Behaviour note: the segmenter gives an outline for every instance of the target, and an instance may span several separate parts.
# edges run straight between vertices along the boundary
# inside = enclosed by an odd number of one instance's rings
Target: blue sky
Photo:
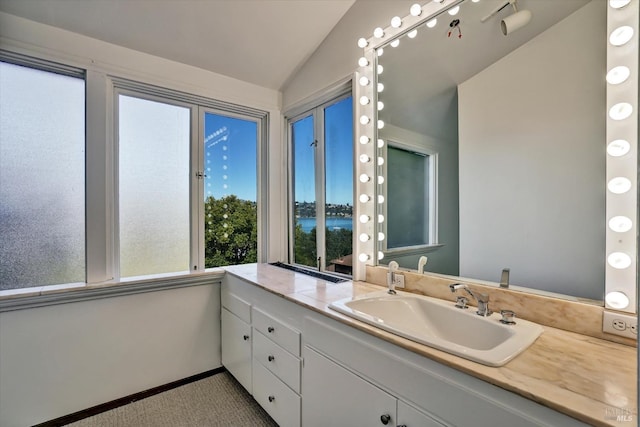
[[[256,122],[209,113],[205,113],[205,160],[205,197],[212,196],[218,199],[233,194],[244,200],[256,201],[257,195],[257,131],[258,127]]]
[[[326,204],[353,204],[353,146],[352,98],[349,97],[326,108],[325,113],[326,197]],[[314,149],[311,145],[314,140],[313,125],[313,116],[310,115],[294,123],[295,183],[295,201],[315,202]]]

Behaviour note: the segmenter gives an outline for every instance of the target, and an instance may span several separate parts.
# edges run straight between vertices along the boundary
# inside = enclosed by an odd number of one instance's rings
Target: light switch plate
[[[603,316],[603,332],[604,332],[638,340],[637,318],[636,316],[624,313],[605,310]]]

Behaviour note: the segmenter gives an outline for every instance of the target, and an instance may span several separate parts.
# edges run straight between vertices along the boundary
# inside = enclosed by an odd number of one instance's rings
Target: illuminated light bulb
[[[378,101],[377,104],[377,109],[379,110],[383,110],[384,108],[384,103],[382,101]]]
[[[633,28],[630,26],[621,26],[612,31],[609,38],[609,42],[614,46],[621,46],[625,44],[630,41],[633,36],[634,32]]]
[[[360,162],[362,163],[366,163],[370,162],[371,158],[367,155],[365,154],[361,154],[359,157]]]
[[[629,191],[632,185],[630,180],[625,177],[615,177],[608,182],[607,187],[612,193],[617,194],[623,194]]]
[[[382,185],[384,182],[384,177],[382,176],[378,176],[378,177],[377,181],[379,185]]]
[[[435,18],[426,23],[426,26],[429,28],[434,28],[437,24],[437,19]]]
[[[361,135],[359,139],[360,144],[365,145],[369,143],[370,142],[370,138],[367,136],[365,135]]]
[[[415,30],[410,31],[407,35],[410,39],[412,39],[416,37],[417,35],[417,30],[413,29]]]
[[[359,197],[359,201],[362,203],[366,203],[370,201],[371,199],[371,197],[369,195],[365,194],[361,194]]]
[[[607,261],[611,267],[618,269],[626,269],[631,265],[632,261],[630,256],[625,253],[621,252],[613,252],[608,256]]]
[[[608,292],[605,298],[606,304],[612,308],[617,309],[624,309],[628,307],[630,302],[629,299],[625,293],[618,291]]]
[[[365,115],[362,115],[359,120],[362,125],[365,125],[369,123],[370,121],[369,117]]]
[[[379,241],[383,241],[385,238],[385,237],[384,233],[380,232],[378,234],[378,239]]]
[[[358,258],[360,262],[365,262],[369,260],[369,255],[362,253],[363,254],[359,254]]]
[[[608,224],[610,229],[615,232],[623,233],[628,231],[632,229],[633,223],[631,219],[625,216],[614,216],[609,220]]]
[[[364,243],[370,240],[370,236],[365,233],[361,233],[359,237],[359,240]]]
[[[379,140],[378,138],[377,143],[378,148],[382,148],[384,145],[384,140],[380,139]]]
[[[379,92],[383,92],[384,90],[384,84],[380,83],[378,83],[377,86],[377,91]]]
[[[378,203],[380,204],[384,203],[385,200],[383,195],[378,195]]]
[[[379,223],[383,223],[385,219],[383,215],[381,214],[379,214],[378,217],[378,221]]]
[[[365,214],[361,215],[360,214],[359,221],[364,224],[370,221],[370,217],[367,215],[363,215]]]
[[[448,10],[448,14],[452,16],[454,16],[459,12],[460,8],[459,6],[456,6]]]
[[[361,174],[359,177],[360,182],[365,183],[370,181],[370,177],[366,174]]]
[[[383,69],[384,70],[383,66],[379,64],[378,66],[377,64],[377,73],[378,75],[383,73]]]
[[[394,16],[391,20],[391,26],[394,28],[400,28],[402,25],[402,19],[398,16]]]
[[[619,139],[615,140],[608,144],[607,149],[608,154],[614,157],[620,157],[625,155],[629,152],[631,147],[629,142],[625,140]]]
[[[359,38],[357,43],[360,48],[364,48],[368,46],[368,41],[364,38]]]
[[[361,96],[359,100],[360,104],[362,105],[366,105],[370,103],[370,99],[366,96]]]
[[[421,15],[422,13],[422,7],[418,3],[414,4],[410,7],[410,13],[411,15],[416,17]]]
[[[379,38],[385,37],[384,36],[385,34],[383,29],[380,27],[376,27],[378,28],[375,28],[373,33],[374,37]]]
[[[628,103],[623,102],[613,105],[609,111],[609,117],[614,120],[623,120],[632,115],[633,109],[632,105]]]
[[[379,166],[382,166],[384,163],[384,158],[382,157],[378,157],[377,162]]]
[[[441,3],[445,0],[433,0],[433,2],[437,3]]]
[[[609,3],[609,4],[612,8],[617,9],[621,8],[629,4],[631,0],[610,0]]]
[[[382,48],[378,48],[376,52],[378,57],[381,57],[384,53],[384,49]]]
[[[607,82],[614,85],[622,83],[627,80],[630,75],[630,69],[625,66],[618,66],[613,68],[607,73],[606,78]]]
[[[360,57],[358,61],[358,65],[361,67],[365,67],[369,65],[369,61],[364,57]]]
[[[377,123],[377,128],[379,129],[383,129],[385,125],[384,121],[382,120],[378,120]]]
[[[380,260],[384,259],[384,253],[381,251],[379,251],[378,254],[378,260]]]
[[[391,47],[395,48],[395,47],[399,46],[400,43],[399,39],[395,39],[397,40],[393,40],[390,44]]]
[[[365,76],[361,76],[359,80],[359,84],[362,86],[367,86],[369,83],[369,79]]]
[[[472,0],[473,3],[477,3],[481,0]]]

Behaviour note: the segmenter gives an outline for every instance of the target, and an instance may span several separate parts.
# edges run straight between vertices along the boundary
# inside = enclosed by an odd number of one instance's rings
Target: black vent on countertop
[[[339,283],[349,280],[341,277],[335,276],[325,273],[307,269],[300,267],[280,262],[274,262],[268,264],[279,267],[293,271],[310,276],[324,280],[334,283]]]

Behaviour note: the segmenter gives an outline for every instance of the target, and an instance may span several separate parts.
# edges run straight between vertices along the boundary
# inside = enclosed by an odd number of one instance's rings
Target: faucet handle
[[[511,325],[512,325],[516,324],[515,319],[514,321],[515,313],[515,312],[511,310],[500,310],[500,314],[502,315],[502,319],[499,320],[504,324]]]
[[[467,303],[469,301],[467,297],[463,296],[457,296],[456,301],[455,307],[461,309],[468,309]]]

